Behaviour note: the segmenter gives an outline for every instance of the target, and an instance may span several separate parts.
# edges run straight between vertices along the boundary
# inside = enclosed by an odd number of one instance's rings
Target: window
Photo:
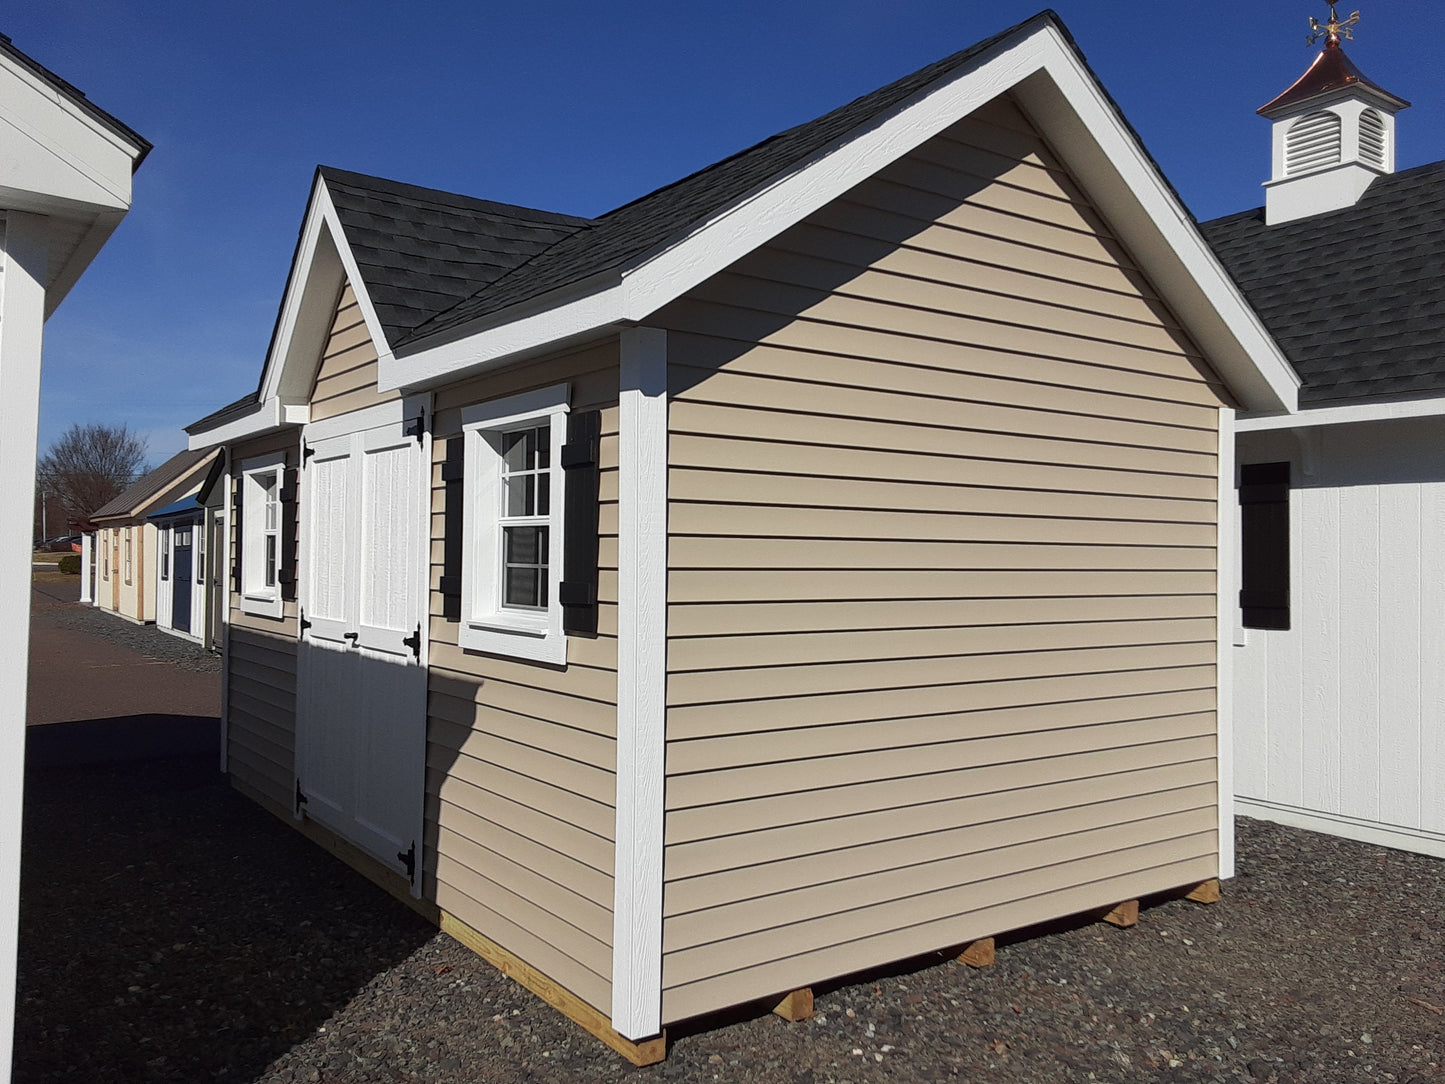
[[[131,585],[133,581],[132,528],[128,527],[125,529],[124,548],[124,580],[127,585]]]
[[[557,664],[567,661],[559,589],[561,579],[564,487],[561,452],[566,437],[567,387],[558,386],[468,407],[461,412],[465,460],[463,503],[462,617],[459,638],[461,647]]]
[[[241,607],[246,612],[277,617],[282,616],[282,599],[280,589],[282,531],[281,492],[285,456],[278,452],[242,463],[240,525],[241,538],[240,575]]]
[[[110,578],[110,545],[108,532],[102,531],[100,534],[101,543],[100,554],[100,564],[102,575],[102,579],[108,581]]]
[[[1241,466],[1240,474],[1241,536],[1242,553],[1240,602],[1243,627],[1287,631],[1290,627],[1290,538],[1289,507],[1290,463],[1281,462]]]
[[[164,528],[160,533],[160,580],[165,581],[169,580],[170,555],[172,532]]]

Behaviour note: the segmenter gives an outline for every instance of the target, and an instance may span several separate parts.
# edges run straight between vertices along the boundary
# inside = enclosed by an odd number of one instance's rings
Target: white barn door
[[[297,807],[411,880],[414,894],[419,892],[425,760],[426,671],[421,659],[421,630],[426,598],[425,536],[428,488],[422,443],[398,421],[309,443],[302,474],[301,609],[303,622],[298,670]]]

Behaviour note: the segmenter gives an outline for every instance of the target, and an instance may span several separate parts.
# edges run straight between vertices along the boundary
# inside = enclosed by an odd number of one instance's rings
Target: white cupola
[[[1395,114],[1411,104],[1383,89],[1362,74],[1341,48],[1341,37],[1353,40],[1353,29],[1360,21],[1358,12],[1341,22],[1332,3],[1329,22],[1323,25],[1311,18],[1311,44],[1323,36],[1327,44],[1303,77],[1257,112],[1273,122],[1272,178],[1266,183],[1266,224],[1272,225],[1353,206],[1376,177],[1395,172]]]

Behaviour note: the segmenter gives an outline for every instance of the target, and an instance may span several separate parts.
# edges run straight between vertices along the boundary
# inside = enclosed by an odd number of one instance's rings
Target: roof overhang
[[[213,428],[197,430],[189,433],[188,447],[193,450],[219,445],[226,445],[306,423],[309,419],[309,407],[306,403],[285,405],[279,397],[273,396],[257,403],[251,410],[234,415]]]
[[[49,243],[44,315],[51,315],[121,221],[131,204],[133,171],[150,148],[148,143],[91,105],[82,96],[5,42],[0,48],[0,209],[44,216]]]
[[[1294,410],[1299,378],[1201,237],[1194,222],[1082,60],[1052,19],[1037,19],[912,98],[692,228],[615,273],[494,316],[439,343],[380,356],[379,387],[417,390],[488,370],[615,327],[644,322],[652,314],[1003,93],[1014,92],[1041,131],[1060,154],[1246,410]]]
[[[1235,428],[1238,433],[1258,432],[1373,422],[1401,419],[1445,416],[1445,397],[1384,402],[1355,403],[1328,407],[1315,407],[1301,410],[1295,413],[1275,413],[1237,416]]]

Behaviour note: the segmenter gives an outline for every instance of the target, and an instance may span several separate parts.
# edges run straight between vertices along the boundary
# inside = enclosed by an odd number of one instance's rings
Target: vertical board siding
[[[310,401],[310,420],[318,421],[399,398],[399,390],[376,391],[378,352],[367,328],[350,283],[342,291],[317,374]]]
[[[435,399],[436,439],[433,443],[428,761],[426,819],[428,895],[449,912],[508,949],[600,1011],[610,1006],[616,751],[616,590],[618,349],[615,341],[541,360],[437,391]],[[569,637],[567,667],[559,668],[460,650],[457,623],[445,618],[438,588],[443,572],[446,487],[441,478],[447,440],[459,433],[462,406],[557,383],[569,384],[571,410],[601,409],[600,612],[597,638]]]
[[[226,694],[228,704],[227,761],[230,775],[286,809],[293,804],[295,718],[296,640],[233,626],[229,636],[230,656]]]
[[[1291,629],[1245,631],[1245,643],[1236,648],[1237,794],[1246,813],[1445,857],[1445,727],[1445,676],[1437,662],[1445,631],[1445,424],[1439,418],[1320,428],[1296,441],[1285,434],[1244,434],[1240,440],[1240,463],[1292,461],[1290,504],[1291,558]]]
[[[1022,114],[1002,100],[934,140],[664,310],[670,377],[668,769],[663,1019],[666,1023],[940,947],[1217,874],[1215,596],[1219,380]]]

